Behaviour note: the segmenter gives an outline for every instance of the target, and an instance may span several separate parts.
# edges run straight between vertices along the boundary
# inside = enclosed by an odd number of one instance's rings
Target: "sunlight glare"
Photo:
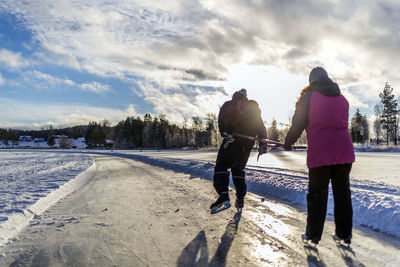
[[[269,122],[274,118],[281,122],[287,122],[293,113],[294,109],[294,105],[301,89],[307,84],[308,77],[289,73],[274,67],[264,67],[253,65],[240,64],[232,66],[229,70],[229,75],[224,87],[232,90],[232,93],[241,88],[246,88],[248,92],[248,97],[257,101],[262,111],[262,115],[263,119]]]

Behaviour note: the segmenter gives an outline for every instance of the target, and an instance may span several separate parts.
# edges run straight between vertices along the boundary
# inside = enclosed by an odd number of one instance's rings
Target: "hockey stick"
[[[246,139],[251,140],[257,141],[262,143],[271,144],[275,146],[273,147],[283,147],[283,144],[279,142],[264,138],[249,136],[241,134],[234,133],[231,135],[238,137]],[[307,146],[301,146],[296,145],[292,146],[292,149],[307,149]],[[224,136],[228,136],[228,134],[227,133],[223,133]]]

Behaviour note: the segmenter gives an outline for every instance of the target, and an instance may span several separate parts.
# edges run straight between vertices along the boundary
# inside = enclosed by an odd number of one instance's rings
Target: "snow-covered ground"
[[[21,229],[36,215],[40,214],[47,208],[61,198],[86,182],[94,172],[94,161],[91,157],[81,154],[76,154],[59,152],[41,151],[0,151],[0,190],[1,194],[0,203],[0,246]]]
[[[211,180],[213,175],[214,162],[206,162],[202,160],[188,160],[176,158],[159,157],[156,151],[152,153],[143,153],[139,151],[76,151],[76,153],[45,151],[36,151],[32,150],[26,151],[5,150],[0,152],[0,188],[2,195],[0,202],[0,244],[4,242],[26,224],[26,220],[31,219],[42,211],[56,200],[78,187],[80,183],[66,190],[62,189],[77,179],[73,179],[88,168],[93,171],[94,162],[89,153],[114,155],[133,159],[149,164]],[[352,180],[352,196],[354,212],[354,220],[355,224],[366,226],[395,236],[400,237],[400,187],[393,185],[368,181]],[[304,174],[296,174],[287,172],[266,170],[254,167],[250,167],[246,169],[248,190],[261,196],[270,196],[285,200],[305,210],[306,202],[306,195],[308,179]],[[333,205],[332,196],[330,193],[328,213],[333,215]],[[88,180],[91,175],[85,174],[81,183]],[[49,197],[56,192],[65,192],[55,197]]]

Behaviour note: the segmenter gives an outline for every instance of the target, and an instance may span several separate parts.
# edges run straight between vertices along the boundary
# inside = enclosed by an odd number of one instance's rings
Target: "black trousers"
[[[334,200],[334,217],[336,229],[335,230],[336,235],[342,238],[346,238],[350,236],[352,232],[352,218],[353,214],[350,188],[349,175],[351,170],[352,164],[345,164],[325,166],[309,169],[309,187],[307,197],[307,212],[308,210],[306,232],[308,237],[320,240],[322,235],[327,208],[328,194],[329,181],[331,181]]]
[[[232,178],[236,191],[236,195],[239,199],[245,196],[247,192],[247,188],[245,180],[245,173],[244,169],[246,165],[252,148],[252,144],[244,144],[240,142],[236,141],[228,146],[230,147],[224,148],[226,141],[225,139],[222,143],[218,152],[216,163],[214,171],[213,183],[214,187],[219,195],[223,193],[229,191],[229,178],[230,174],[229,169],[231,170],[232,174]]]

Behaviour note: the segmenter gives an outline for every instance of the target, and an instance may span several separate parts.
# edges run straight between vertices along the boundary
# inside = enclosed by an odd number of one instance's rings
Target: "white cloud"
[[[16,69],[18,70],[19,69],[30,65],[29,61],[25,59],[21,56],[21,53],[16,53],[6,49],[0,49],[0,66],[2,66],[6,68]]]
[[[91,121],[100,121],[106,119],[114,124],[129,116],[138,116],[134,106],[130,105],[124,109],[116,109],[96,107],[80,104],[68,104],[56,103],[52,104],[46,103],[35,104],[28,102],[18,101],[4,98],[0,98],[0,112],[2,115],[0,121],[0,127],[5,128],[32,129],[37,129],[49,127],[51,125],[56,128],[87,124]]]
[[[69,79],[60,78],[40,71],[34,70],[30,70],[26,71],[20,72],[26,85],[30,86],[28,87],[33,87],[40,91],[53,91],[60,90],[64,85],[71,86],[77,86],[75,82]]]
[[[102,84],[98,82],[95,81],[91,83],[85,83],[80,85],[80,86],[83,90],[93,92],[99,94],[103,94],[109,91],[110,91],[110,87],[108,85]]]
[[[26,84],[33,85],[36,89],[41,90],[45,90],[49,91],[58,90],[64,85],[82,90],[99,94],[103,95],[111,90],[110,86],[96,81],[86,83],[78,84],[70,79],[68,78],[61,78],[45,73],[35,70],[31,70],[33,71],[28,71],[22,72],[24,79]]]
[[[260,69],[272,67],[290,75],[306,77],[313,66],[320,65],[325,66],[329,73],[349,97],[351,105],[365,107],[377,99],[378,93],[388,79],[395,89],[400,87],[400,50],[398,46],[400,18],[400,6],[395,0],[380,0],[363,2],[351,1],[252,1],[233,0],[167,1],[127,1],[123,0],[107,1],[71,1],[63,0],[55,2],[41,1],[5,0],[1,5],[5,10],[23,17],[25,25],[31,30],[44,49],[36,53],[35,57],[52,64],[69,67],[83,72],[130,81],[138,77],[147,82],[141,86],[140,95],[155,106],[155,111],[167,113],[168,117],[189,117],[202,114],[208,109],[217,109],[218,104],[212,102],[214,106],[205,106],[203,100],[220,99],[217,91],[200,90],[198,94],[189,95],[176,89],[182,84],[222,86],[230,93],[232,86],[243,87],[243,82],[235,82],[232,71],[243,65]],[[19,68],[30,64],[21,58],[21,54],[11,53],[10,60],[5,55],[10,52],[2,49],[4,56],[0,56],[0,63]],[[279,87],[282,94],[294,100],[304,84],[299,79],[295,79],[296,83],[288,83],[292,88]],[[79,85],[82,89],[102,94],[111,90],[108,85],[93,82]],[[253,78],[258,72],[248,75],[238,72],[242,81]],[[69,85],[75,85],[71,80],[58,81]],[[275,77],[270,76],[258,81],[267,82]],[[248,85],[254,87],[248,89],[259,90],[258,85]],[[273,113],[272,109],[264,113]],[[286,109],[293,108],[287,104]]]
[[[174,87],[168,89],[161,87],[156,82],[142,81],[137,83],[138,86],[142,92],[145,100],[151,102],[156,107],[154,107],[156,115],[162,113],[167,115],[168,119],[178,122],[183,122],[185,118],[189,120],[194,116],[205,117],[207,113],[213,112],[214,113],[218,113],[219,106],[221,106],[228,96],[221,90],[211,90],[206,94],[204,94],[203,89],[199,87],[188,88]]]

